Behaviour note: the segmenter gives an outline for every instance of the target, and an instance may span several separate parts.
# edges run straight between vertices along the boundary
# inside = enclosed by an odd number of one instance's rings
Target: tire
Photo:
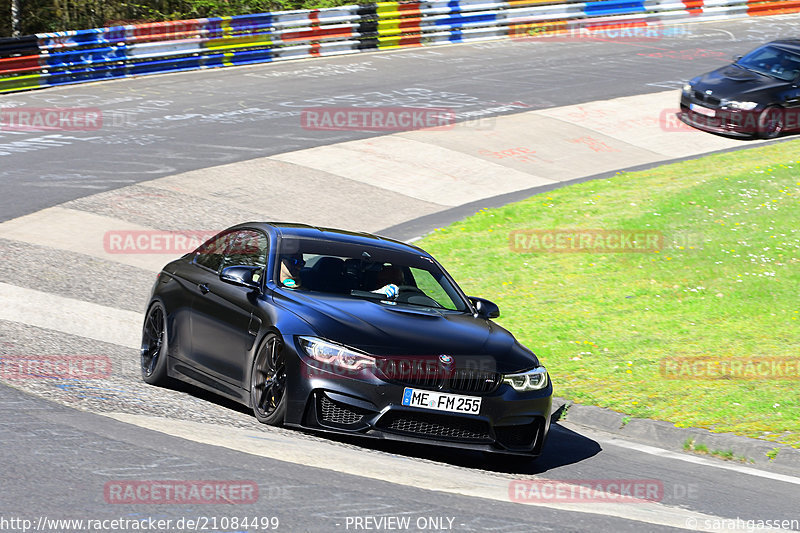
[[[785,129],[783,109],[775,106],[766,107],[759,116],[758,123],[759,137],[766,139],[773,139],[778,137]]]
[[[161,302],[155,302],[149,308],[143,325],[142,344],[140,353],[142,378],[146,383],[153,385],[164,385],[167,380],[167,343],[166,312]]]
[[[274,426],[279,426],[283,424],[285,419],[287,408],[285,355],[282,342],[276,334],[268,334],[262,343],[253,361],[250,383],[250,403],[256,419],[262,423]]]

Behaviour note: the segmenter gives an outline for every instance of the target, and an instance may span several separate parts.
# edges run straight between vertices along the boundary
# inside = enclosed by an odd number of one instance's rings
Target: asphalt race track
[[[691,25],[683,37],[638,43],[506,41],[351,56],[161,76],[7,95],[1,98],[2,106],[82,106],[102,109],[105,123],[101,131],[56,133],[56,137],[4,131],[0,133],[0,220],[6,220],[92,193],[178,173],[353,139],[367,134],[307,131],[300,127],[297,112],[318,105],[352,105],[364,100],[379,105],[435,105],[464,113],[518,102],[534,110],[680,88],[681,81],[715,66],[770,39],[796,33],[796,18],[788,18]],[[425,89],[429,98],[412,89]]]
[[[139,380],[138,345],[143,310],[154,273],[171,256],[159,252],[119,254],[102,240],[109,231],[168,230],[214,230],[246,218],[281,218],[369,230],[409,238],[486,205],[616,170],[757,144],[672,128],[668,119],[682,82],[770,39],[800,34],[800,17],[693,24],[680,37],[648,42],[580,41],[500,41],[149,77],[1,96],[0,107],[92,107],[102,111],[103,127],[90,131],[40,132],[0,130],[0,255],[5,269],[0,285],[0,343],[3,355],[106,356],[114,369],[106,379],[75,381],[0,378],[0,442],[3,448],[0,531],[22,531],[21,519],[40,531],[102,530],[50,523],[48,519],[160,519],[174,522],[157,530],[183,531],[176,520],[205,517],[208,531],[257,531],[221,518],[262,517],[278,531],[583,531],[752,530],[746,520],[796,520],[785,529],[800,530],[800,468],[758,468],[648,446],[567,421],[555,424],[543,455],[536,463],[487,462],[482,456],[403,445],[333,439],[261,426],[245,408],[188,387],[164,389],[147,386]],[[354,106],[446,107],[466,122],[445,132],[370,133],[315,131],[301,126],[301,110]],[[224,480],[257,483],[258,499],[244,503],[121,503],[108,500],[107,483],[129,481]],[[620,503],[598,495],[593,501],[531,500],[512,504],[514,481],[561,480],[569,485],[594,480],[646,481],[660,488],[655,502]],[[504,149],[518,150],[513,158],[500,157]]]

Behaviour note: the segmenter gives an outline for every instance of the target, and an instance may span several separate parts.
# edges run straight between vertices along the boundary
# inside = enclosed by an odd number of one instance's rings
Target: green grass
[[[607,407],[629,415],[670,421],[678,425],[727,431],[800,447],[800,399],[797,380],[678,380],[662,377],[658,364],[665,357],[800,357],[800,141],[789,142],[708,157],[567,187],[496,209],[483,209],[470,218],[438,230],[417,243],[439,259],[469,294],[493,299],[502,309],[499,322],[539,355],[552,374],[556,394],[579,403]],[[593,228],[662,231],[666,242],[661,251],[645,253],[520,253],[510,250],[508,234],[517,229]]]
[[[781,449],[776,447],[770,450],[765,454],[770,461],[774,461]]]
[[[685,441],[683,447],[685,451],[691,452],[703,455],[711,455],[724,460],[741,462],[744,463],[754,463],[754,461],[744,456],[734,454],[732,450],[711,450],[704,444],[698,443],[693,439],[690,438]],[[769,458],[774,460],[774,457]]]

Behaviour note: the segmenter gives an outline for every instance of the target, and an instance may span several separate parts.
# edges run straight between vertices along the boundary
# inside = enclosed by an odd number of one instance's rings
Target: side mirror
[[[500,315],[499,307],[494,303],[486,299],[475,297],[468,297],[477,311],[479,317],[487,319],[498,318]]]
[[[246,287],[253,289],[259,290],[261,286],[261,281],[260,277],[262,273],[263,267],[253,266],[242,266],[238,265],[223,268],[219,277],[224,282],[239,286]]]
[[[742,59],[743,55],[736,55],[732,57],[733,62],[735,63]]]

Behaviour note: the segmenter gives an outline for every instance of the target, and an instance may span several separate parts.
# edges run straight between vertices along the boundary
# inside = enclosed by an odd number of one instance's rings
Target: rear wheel
[[[167,379],[166,361],[167,346],[166,313],[161,303],[156,302],[152,304],[147,313],[143,328],[141,351],[141,369],[143,381],[153,385],[163,385]]]
[[[771,139],[778,137],[783,132],[785,127],[783,110],[779,107],[771,106],[764,109],[759,117],[759,134],[762,138]]]
[[[251,374],[250,401],[255,417],[259,422],[271,425],[278,426],[283,424],[287,408],[286,387],[286,372],[285,357],[282,341],[274,334],[269,334],[262,343],[254,359]]]

